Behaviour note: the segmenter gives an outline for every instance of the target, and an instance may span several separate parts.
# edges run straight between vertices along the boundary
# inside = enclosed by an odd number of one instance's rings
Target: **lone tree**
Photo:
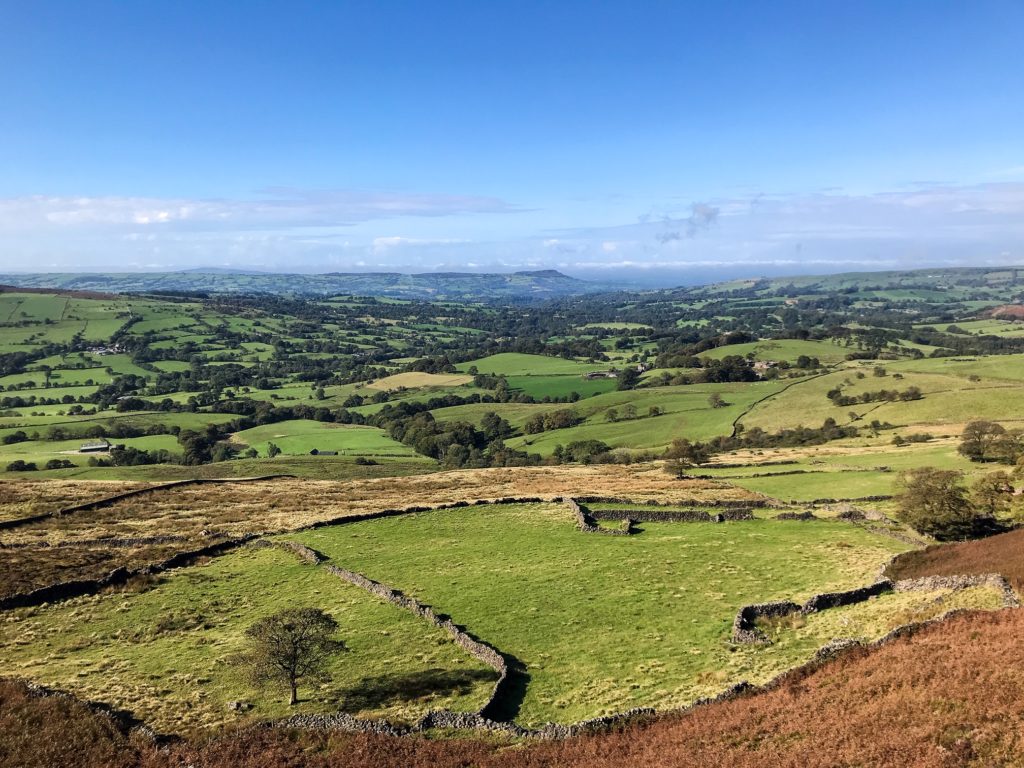
[[[686,471],[692,467],[705,463],[709,457],[708,451],[700,443],[692,443],[688,440],[676,438],[665,452],[665,471],[680,479],[684,478]]]
[[[961,540],[991,532],[996,522],[988,515],[978,513],[970,501],[960,472],[926,467],[920,467],[904,473],[898,480],[898,518],[916,530],[940,540]]]
[[[975,462],[990,462],[995,461],[1011,464],[1015,462],[1020,452],[1018,436],[1005,430],[999,423],[983,420],[975,420],[966,425],[961,437],[961,442],[958,452]]]
[[[252,644],[251,651],[240,660],[246,666],[253,682],[258,685],[276,684],[288,689],[290,693],[289,706],[298,703],[297,692],[299,682],[305,680],[326,680],[326,664],[332,656],[347,649],[343,641],[332,638],[339,625],[328,613],[316,608],[290,608],[258,621],[245,632]]]

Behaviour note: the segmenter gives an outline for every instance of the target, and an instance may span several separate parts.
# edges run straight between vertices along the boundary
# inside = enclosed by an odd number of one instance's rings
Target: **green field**
[[[475,366],[480,373],[511,376],[582,375],[588,372],[606,370],[609,366],[554,357],[516,353],[501,353],[495,355],[459,364],[456,369],[464,372]]]
[[[580,440],[600,440],[615,448],[661,450],[677,438],[700,440],[731,433],[733,422],[757,401],[781,389],[783,385],[778,382],[758,382],[751,384],[707,384],[673,387],[655,387],[632,391],[607,393],[589,398],[571,407],[586,420],[579,426],[512,438],[507,443],[518,448],[547,455],[557,446]],[[637,409],[638,418],[608,422],[607,411],[614,408],[622,415],[624,407],[631,404]],[[720,393],[727,406],[715,408],[708,403],[711,393]],[[658,416],[647,416],[651,406],[663,409],[664,413]],[[567,406],[542,406],[549,409],[562,408]]]
[[[285,455],[308,455],[313,448],[322,451],[336,451],[340,454],[350,456],[385,457],[417,457],[416,453],[410,448],[390,438],[383,430],[371,427],[333,424],[300,420],[294,420],[270,424],[235,433],[232,440],[242,446],[255,448],[261,456],[267,457],[268,444],[272,442],[277,445]]]
[[[747,356],[752,355],[754,359],[762,361],[786,361],[794,364],[799,356],[817,358],[823,365],[832,365],[845,361],[851,349],[829,341],[807,341],[790,339],[753,342],[718,347],[701,354],[703,357],[718,359],[731,355]]]
[[[642,705],[680,705],[741,679],[764,680],[783,667],[807,657],[820,637],[785,648],[731,650],[726,642],[735,612],[743,603],[786,598],[801,599],[821,590],[847,588],[872,581],[881,563],[907,546],[842,522],[803,523],[768,521],[728,524],[643,524],[643,534],[625,538],[584,535],[575,530],[567,509],[557,504],[451,510],[321,529],[293,537],[326,554],[334,562],[391,585],[449,614],[479,636],[525,663],[531,679],[517,720],[534,725],[547,720],[566,722]]]
[[[160,730],[176,732],[231,723],[242,719],[280,717],[293,712],[339,711],[412,720],[435,706],[474,710],[486,701],[493,683],[493,672],[449,642],[447,635],[406,612],[375,599],[326,572],[299,563],[291,553],[266,549],[238,551],[201,566],[169,573],[150,591],[86,597],[41,609],[26,609],[8,613],[0,630],[6,672],[15,672],[88,698],[119,703]],[[331,682],[300,690],[301,704],[290,710],[280,691],[265,695],[251,687],[228,661],[245,648],[244,630],[261,617],[295,605],[319,607],[335,616],[349,651],[331,663]],[[228,711],[227,702],[234,700],[252,701],[256,707],[246,715]]]
[[[518,375],[508,376],[507,380],[510,388],[515,391],[521,391],[537,399],[550,398],[567,398],[574,392],[583,397],[615,391],[618,381],[609,378],[587,379],[581,376],[571,375]]]

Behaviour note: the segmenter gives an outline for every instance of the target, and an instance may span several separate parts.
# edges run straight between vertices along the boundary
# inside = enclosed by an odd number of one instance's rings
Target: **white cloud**
[[[0,198],[0,231],[35,231],[51,229],[151,227],[155,226],[194,230],[211,230],[287,227],[343,226],[376,220],[403,217],[438,217],[462,214],[505,213],[518,210],[500,199],[480,196],[349,191],[314,191],[275,189],[253,199],[219,199],[197,200],[107,196],[101,197],[70,197],[36,196]]]
[[[153,199],[149,198],[32,197],[0,199],[0,270],[103,270],[216,266],[285,271],[346,271],[383,267],[400,271],[459,270],[503,271],[557,267],[573,270],[671,271],[727,270],[800,272],[958,264],[1024,263],[1024,182],[1007,181],[970,186],[921,185],[871,194],[853,194],[835,190],[802,194],[753,194],[693,203],[675,200],[640,218],[625,199],[616,226],[606,210],[593,214],[598,225],[540,229],[559,217],[557,208],[507,217],[518,209],[491,198],[344,192],[304,193],[277,190],[251,201]],[[572,224],[585,216],[574,209]]]

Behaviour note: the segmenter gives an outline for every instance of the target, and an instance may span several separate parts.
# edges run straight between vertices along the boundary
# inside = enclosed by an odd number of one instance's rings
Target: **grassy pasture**
[[[12,611],[0,627],[5,671],[69,690],[81,696],[125,706],[160,730],[178,732],[227,724],[244,719],[279,717],[295,712],[337,711],[411,719],[436,706],[475,710],[487,699],[494,673],[448,641],[447,635],[408,613],[379,601],[324,571],[298,563],[291,554],[275,550],[243,550],[215,559],[207,565],[172,572],[147,592],[98,595],[44,608]],[[332,682],[300,689],[301,704],[290,709],[279,691],[262,694],[252,689],[226,660],[245,648],[244,630],[262,616],[296,605],[322,607],[341,623],[340,635],[350,648],[330,665]],[[230,700],[247,700],[256,704],[251,713],[238,714],[227,709]]]
[[[799,426],[817,426],[830,417],[842,424],[850,422],[850,412],[867,422],[875,419],[901,427],[936,424],[960,424],[976,418],[1003,419],[1024,412],[1024,386],[1012,378],[1021,361],[999,357],[980,364],[983,370],[991,364],[991,370],[1002,369],[1002,379],[990,374],[988,380],[970,381],[971,368],[942,362],[946,359],[880,363],[890,374],[901,373],[904,378],[876,377],[871,374],[873,364],[849,368],[799,382],[787,389],[784,396],[770,398],[757,405],[741,419],[745,427],[759,427],[771,431]],[[911,386],[918,386],[925,396],[921,399],[909,402],[875,402],[836,407],[826,397],[827,391],[848,381],[842,392],[852,395],[885,389],[902,391]],[[859,380],[854,376],[858,369],[868,374]]]
[[[261,426],[235,433],[231,438],[234,442],[255,448],[262,456],[267,456],[268,444],[272,442],[279,446],[284,454],[299,455],[309,454],[312,449],[334,451],[351,456],[400,457],[415,457],[419,456],[411,448],[390,438],[383,430],[373,427],[327,423],[304,420],[291,420]]]
[[[576,391],[581,397],[589,397],[596,394],[603,394],[616,390],[617,380],[604,378],[589,380],[577,375],[518,375],[506,377],[511,389],[525,393],[539,399],[546,397],[567,397]]]
[[[630,322],[610,322],[591,322],[580,327],[584,330],[593,329],[628,330],[651,330],[651,326],[640,323]]]
[[[516,353],[500,353],[476,360],[465,362],[456,366],[457,370],[465,372],[474,365],[480,373],[493,374],[503,374],[508,376],[547,375],[582,375],[588,372],[606,370],[609,364],[588,363],[547,356]]]
[[[699,356],[711,359],[721,359],[730,355],[746,356],[752,353],[755,360],[770,361],[787,361],[793,363],[802,355],[818,358],[825,366],[844,362],[851,349],[828,341],[815,341],[791,339],[782,340],[769,340],[718,347],[704,352]]]
[[[0,467],[17,459],[38,463],[40,470],[49,459],[67,459],[79,466],[85,466],[90,456],[98,456],[102,458],[105,454],[80,454],[78,450],[85,440],[44,441],[30,441],[0,446]],[[180,447],[175,437],[171,435],[155,435],[135,438],[127,438],[112,440],[112,444],[122,444],[142,450],[155,450],[164,449],[174,453],[180,453]]]
[[[870,581],[884,561],[907,546],[842,522],[801,523],[762,520],[733,524],[643,524],[640,536],[616,538],[579,534],[562,505],[525,505],[511,507],[458,509],[314,530],[293,536],[344,566],[366,573],[448,613],[476,634],[525,662],[531,678],[518,720],[533,725],[549,719],[566,722],[641,705],[675,706],[719,690],[740,679],[765,680],[780,669],[804,659],[831,627],[791,646],[730,651],[727,639],[735,611],[744,603],[785,598],[803,598],[822,590],[853,587]],[[876,625],[853,616],[846,632],[874,633],[888,622],[868,611]]]
[[[890,442],[892,433],[884,432],[878,439],[861,439],[810,447],[741,452],[733,457],[756,465],[721,468],[700,468],[699,474],[721,479],[752,491],[783,500],[808,501],[820,498],[849,499],[893,493],[894,483],[900,472],[922,465],[965,472],[970,482],[973,477],[994,470],[993,466],[973,464],[956,452],[956,440],[944,439],[895,447]],[[755,466],[761,461],[792,460],[795,464]]]
[[[758,382],[749,384],[708,384],[674,387],[655,387],[623,392],[612,392],[588,398],[571,406],[586,420],[579,426],[513,438],[506,442],[510,445],[546,455],[558,444],[564,445],[572,441],[592,439],[602,440],[614,448],[645,449],[659,449],[669,445],[674,438],[701,440],[732,433],[732,422],[744,413],[752,404],[786,386],[779,382]],[[621,412],[628,403],[637,407],[639,418],[612,422],[607,421],[607,410],[614,408]],[[712,408],[708,400],[711,393],[720,393],[728,406]],[[662,408],[665,412],[661,416],[650,417],[646,415],[651,406]],[[543,408],[564,408],[566,405],[551,405]]]

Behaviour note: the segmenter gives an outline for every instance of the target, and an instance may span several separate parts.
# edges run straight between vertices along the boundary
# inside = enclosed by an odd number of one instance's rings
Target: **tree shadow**
[[[491,685],[497,678],[492,670],[447,670],[433,668],[417,672],[389,674],[362,678],[356,685],[341,692],[339,704],[342,711],[353,713],[363,710],[372,709],[438,696],[468,695],[480,684]]]

